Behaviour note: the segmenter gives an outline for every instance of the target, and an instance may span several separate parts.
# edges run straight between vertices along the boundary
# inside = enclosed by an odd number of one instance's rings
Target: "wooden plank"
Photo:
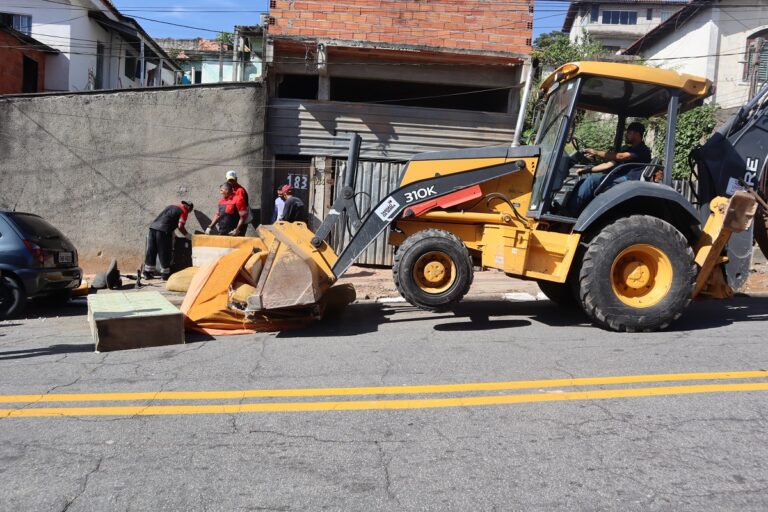
[[[158,292],[109,292],[88,296],[88,319],[95,344],[95,350],[99,352],[180,344],[185,344],[183,314]]]

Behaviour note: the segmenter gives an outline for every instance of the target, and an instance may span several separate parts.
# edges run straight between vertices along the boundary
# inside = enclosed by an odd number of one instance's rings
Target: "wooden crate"
[[[184,344],[184,324],[182,312],[158,292],[108,292],[88,296],[88,319],[95,344],[95,350],[99,352],[179,344]]]

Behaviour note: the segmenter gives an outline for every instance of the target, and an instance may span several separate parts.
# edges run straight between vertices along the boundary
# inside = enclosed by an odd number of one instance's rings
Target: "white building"
[[[746,3],[739,0],[722,0],[716,4],[695,1],[655,29],[633,43],[624,53],[641,56],[650,64],[683,72],[707,77],[715,83],[715,92],[712,101],[727,109],[739,107],[748,100],[753,90],[768,79],[768,0],[753,0]]]
[[[40,0],[0,0],[0,22],[11,26],[62,53],[46,58],[45,91],[71,91],[126,88],[176,83],[179,68],[142,28],[136,21],[121,14],[109,0],[63,0],[55,2]]]
[[[576,42],[585,32],[591,35],[593,39],[600,41],[606,49],[615,52],[628,47],[639,37],[647,33],[670,17],[690,0],[615,0],[607,2],[595,2],[577,0],[571,2],[563,24],[562,31],[568,34],[572,42]]]

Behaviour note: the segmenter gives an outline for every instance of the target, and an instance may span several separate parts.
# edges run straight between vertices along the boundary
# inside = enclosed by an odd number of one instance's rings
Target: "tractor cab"
[[[546,99],[544,111],[539,120],[534,144],[540,148],[540,158],[535,172],[528,217],[574,224],[591,200],[622,182],[633,180],[657,182],[670,187],[674,159],[676,122],[679,113],[701,104],[713,91],[711,82],[703,78],[667,70],[635,65],[599,62],[578,62],[562,65],[542,82],[539,95]],[[648,128],[648,119],[666,114],[666,137],[663,154],[649,154],[647,149],[634,152],[632,143],[643,139],[628,133],[627,128]],[[602,147],[588,149],[585,142],[576,135],[581,132],[600,135]],[[593,149],[608,157],[620,154],[620,159],[602,159],[595,157]],[[640,157],[633,153],[647,153]],[[627,157],[628,152],[635,158]]]

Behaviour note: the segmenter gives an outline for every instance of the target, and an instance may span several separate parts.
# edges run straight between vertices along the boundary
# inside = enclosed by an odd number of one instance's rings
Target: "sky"
[[[225,31],[232,32],[235,25],[255,25],[259,23],[260,13],[268,11],[268,0],[112,0],[123,14],[134,17],[152,37],[192,38],[197,37],[214,38],[217,32]],[[542,33],[560,29],[568,6],[567,0],[535,0],[534,28],[533,39]],[[141,18],[149,18],[157,21],[151,21]],[[187,25],[182,27],[176,25]]]

